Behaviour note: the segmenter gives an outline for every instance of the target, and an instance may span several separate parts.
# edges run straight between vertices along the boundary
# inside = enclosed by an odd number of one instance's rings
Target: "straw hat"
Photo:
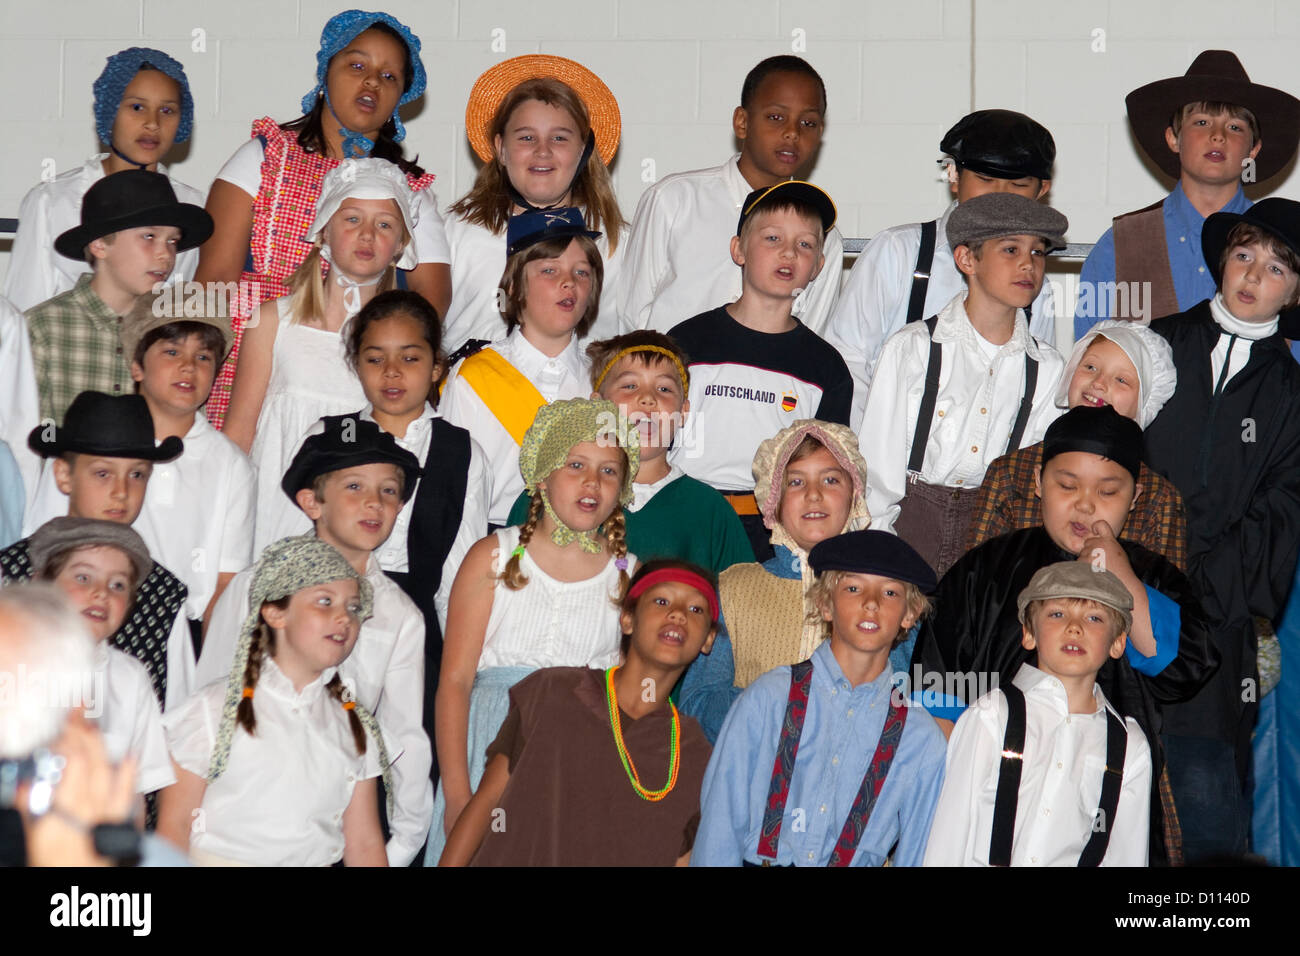
[[[486,70],[476,81],[470,93],[466,110],[466,130],[471,147],[482,161],[487,162],[494,158],[493,145],[488,134],[488,128],[499,106],[511,90],[527,80],[543,78],[557,79],[574,90],[587,108],[599,155],[607,166],[617,150],[621,132],[621,114],[614,94],[597,75],[577,62],[558,56],[539,54],[529,54],[508,59]]]

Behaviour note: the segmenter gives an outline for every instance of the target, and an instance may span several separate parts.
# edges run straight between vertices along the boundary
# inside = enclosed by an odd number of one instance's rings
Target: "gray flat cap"
[[[152,571],[153,561],[145,542],[130,526],[102,520],[64,516],[50,520],[36,530],[29,542],[29,555],[34,575],[41,575],[55,556],[69,550],[86,547],[109,546],[119,549],[129,557],[135,567],[137,587]]]
[[[948,219],[946,233],[950,246],[955,249],[959,244],[971,245],[990,239],[1016,235],[1028,235],[1042,237],[1047,242],[1049,251],[1066,247],[1064,235],[1069,225],[1065,216],[1048,206],[1015,193],[990,193],[959,203]]]
[[[1059,598],[1091,600],[1112,608],[1121,614],[1126,634],[1131,627],[1133,600],[1127,588],[1113,572],[1095,567],[1090,563],[1078,561],[1066,561],[1047,566],[1037,571],[1017,599],[1018,615],[1022,624],[1026,622],[1027,607],[1031,602]]]

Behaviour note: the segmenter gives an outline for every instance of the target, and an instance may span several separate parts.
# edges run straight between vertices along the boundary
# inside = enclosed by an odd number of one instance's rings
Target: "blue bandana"
[[[97,133],[101,142],[112,146],[112,128],[124,92],[143,64],[147,63],[177,83],[181,93],[181,115],[175,139],[176,144],[184,143],[190,137],[193,123],[193,101],[185,72],[181,63],[159,50],[149,48],[133,47],[121,51],[107,58],[106,66],[93,84],[94,112]]]
[[[326,81],[329,64],[332,58],[341,51],[358,35],[376,24],[384,24],[399,34],[407,46],[411,63],[410,85],[398,103],[399,107],[420,97],[426,88],[426,74],[420,55],[421,42],[408,27],[387,13],[355,10],[340,12],[328,21],[322,31],[320,47],[317,54],[317,85],[302,98],[301,107],[304,113],[310,113],[318,96],[324,96],[326,105],[334,116]],[[342,149],[345,158],[370,154],[375,144],[369,138],[340,126],[339,131],[344,138]],[[407,132],[395,108],[392,117],[396,130],[393,140],[401,143]]]

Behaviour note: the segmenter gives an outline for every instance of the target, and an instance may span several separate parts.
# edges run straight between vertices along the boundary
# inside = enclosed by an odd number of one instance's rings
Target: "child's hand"
[[[1092,525],[1092,536],[1085,540],[1078,557],[1079,561],[1091,564],[1098,569],[1108,570],[1115,574],[1137,598],[1136,590],[1142,590],[1143,586],[1138,580],[1132,568],[1126,553],[1120,544],[1108,522],[1099,519]]]

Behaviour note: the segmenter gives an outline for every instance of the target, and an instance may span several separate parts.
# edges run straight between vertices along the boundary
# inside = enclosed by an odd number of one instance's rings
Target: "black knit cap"
[[[1043,180],[1051,179],[1056,150],[1054,139],[1046,128],[1025,114],[1001,109],[989,109],[971,113],[961,119],[949,130],[940,143],[940,151],[952,157],[959,167],[1002,179],[1033,177]]]
[[[348,468],[373,463],[390,463],[400,468],[404,474],[402,501],[407,502],[414,492],[421,470],[418,460],[413,454],[399,446],[393,436],[379,428],[376,423],[362,419],[359,414],[324,417],[317,425],[324,429],[306,438],[287,469],[281,484],[282,489],[296,505],[296,492],[311,487],[314,480],[321,475]]]
[[[1044,467],[1055,456],[1070,452],[1085,452],[1113,460],[1130,472],[1136,482],[1140,472],[1143,450],[1143,432],[1135,421],[1120,414],[1111,406],[1096,407],[1081,405],[1067,411],[1048,427],[1044,438],[1041,463]]]
[[[809,555],[809,565],[817,575],[833,570],[876,575],[915,585],[924,593],[931,593],[937,585],[936,574],[929,564],[910,546],[895,534],[875,530],[859,530],[823,540],[814,546]]]

